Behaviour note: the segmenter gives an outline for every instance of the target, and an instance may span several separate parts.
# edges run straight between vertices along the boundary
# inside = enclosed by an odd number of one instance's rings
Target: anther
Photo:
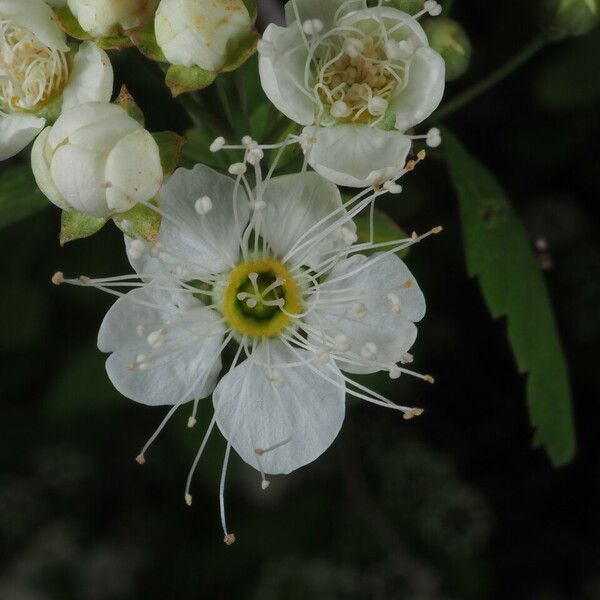
[[[426,151],[422,149],[417,154],[418,159],[422,161],[423,160],[426,158]]]
[[[428,12],[430,16],[439,16],[442,12],[442,7],[437,1],[433,0],[427,0],[424,4],[424,10]]]
[[[377,353],[378,349],[377,345],[372,342],[366,342],[361,349],[361,356],[366,359],[370,359]]]
[[[281,373],[278,369],[272,369],[271,374],[269,378],[271,382],[272,382],[274,386],[279,388],[283,386],[285,384],[285,380]]]
[[[404,412],[403,416],[404,420],[410,420],[423,414],[424,410],[424,409],[414,407],[416,408],[409,409],[408,411]]]
[[[197,421],[195,417],[191,416],[188,419],[187,423],[187,427],[189,428],[193,428],[196,425]]]
[[[340,333],[334,337],[335,348],[343,352],[349,350],[351,346],[351,340],[346,334]]]
[[[420,237],[414,230],[411,235],[411,239],[415,242],[416,242],[420,241]]]
[[[164,337],[160,330],[151,332],[147,337],[148,344],[154,348],[158,348],[162,345],[164,341]]]
[[[230,174],[239,176],[243,175],[247,172],[247,168],[245,164],[241,162],[237,162],[239,163],[234,163],[230,165],[228,170]]]
[[[250,308],[254,308],[256,307],[258,302],[256,298],[252,297],[251,297],[246,300],[246,305]]]
[[[336,118],[343,118],[348,117],[351,111],[345,102],[341,100],[338,100],[333,103],[330,110],[332,116]]]
[[[250,208],[256,211],[264,210],[267,206],[265,201],[263,200],[256,200],[258,201],[254,201],[250,202]]]
[[[229,533],[224,535],[224,543],[229,546],[235,543],[236,539],[236,538],[235,534]]]
[[[408,364],[412,363],[414,359],[412,354],[408,353],[404,353],[400,358],[400,359],[401,364]]]
[[[266,480],[267,479],[262,479],[261,484],[261,489],[264,490],[268,489],[270,485],[270,481]]]
[[[432,128],[427,132],[426,142],[427,146],[431,148],[435,148],[441,145],[442,140],[440,130],[437,128]]]
[[[323,347],[318,348],[315,352],[315,354],[318,360],[323,363],[328,363],[330,359],[330,352],[328,348],[323,346]]]
[[[193,505],[192,504],[192,495],[188,493],[186,493],[184,497],[186,505],[189,506]]]
[[[136,462],[140,465],[144,465],[146,461],[144,456],[143,454],[139,454],[135,459]]]
[[[395,365],[389,368],[389,377],[394,380],[399,378],[400,377],[402,372],[400,368]]]
[[[212,201],[210,197],[205,195],[199,198],[195,202],[195,209],[196,213],[200,215],[204,215],[208,213],[212,210],[213,206]]]
[[[58,286],[64,283],[64,276],[63,272],[57,272],[52,276],[51,280],[54,285]]]
[[[435,380],[433,376],[429,375],[425,375],[424,377],[423,375],[423,380],[431,384],[435,384]]]
[[[241,141],[243,146],[247,147],[248,148],[253,144],[255,143],[251,136],[247,135],[243,136]]]
[[[135,260],[139,260],[145,253],[147,248],[146,249],[146,244],[142,241],[138,239],[131,241],[129,249],[129,253],[131,258]]]
[[[383,187],[385,189],[390,193],[394,194],[398,194],[402,192],[403,189],[401,185],[396,183],[392,180],[387,180],[389,181],[384,182]]]
[[[345,40],[343,47],[346,54],[352,58],[356,58],[364,48],[364,43],[359,39],[350,37]]]
[[[410,171],[414,170],[415,166],[415,161],[411,159],[412,160],[407,161],[405,168],[406,171]]]
[[[91,283],[91,279],[87,276],[83,275],[80,275],[78,279],[80,283],[84,285],[88,285]]]
[[[431,230],[433,234],[438,234],[442,232],[443,231],[443,227],[441,226],[437,226],[433,228]]]
[[[318,19],[309,19],[304,21],[302,25],[302,29],[306,35],[311,35],[320,33],[323,29],[323,22]]]
[[[385,113],[389,105],[388,101],[381,97],[374,97],[370,104],[369,112],[374,115],[381,115]]]
[[[251,165],[255,166],[259,164],[264,157],[264,153],[262,149],[258,147],[256,147],[249,150],[246,159]]]
[[[353,244],[357,241],[358,237],[354,231],[344,225],[341,229],[341,235],[343,240],[345,244],[349,246]]]
[[[219,151],[224,147],[225,143],[225,139],[221,136],[218,136],[211,144],[209,150],[214,153]]]

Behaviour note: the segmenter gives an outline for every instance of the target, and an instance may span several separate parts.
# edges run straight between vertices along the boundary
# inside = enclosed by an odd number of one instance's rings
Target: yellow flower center
[[[221,310],[228,325],[237,333],[254,337],[275,337],[293,322],[293,315],[301,312],[301,294],[298,285],[285,266],[275,259],[250,260],[239,265],[230,273],[227,285],[222,299]]]

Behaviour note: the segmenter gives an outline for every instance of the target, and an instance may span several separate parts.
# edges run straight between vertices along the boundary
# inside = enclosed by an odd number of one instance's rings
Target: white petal
[[[354,187],[366,187],[373,183],[371,177],[376,177],[378,181],[383,181],[402,170],[411,146],[411,140],[398,131],[385,131],[366,125],[356,125],[344,124],[323,128],[311,128],[308,132],[316,136],[316,142],[309,151],[308,158],[310,165],[325,178],[339,185]]]
[[[297,27],[282,28],[270,23],[263,35],[263,40],[274,45],[273,53],[259,55],[259,67],[261,82],[264,91],[272,103],[291,120],[303,125],[309,125],[314,122],[315,110],[315,101],[312,95],[312,91],[306,89],[304,80],[305,68],[308,58],[308,53]]]
[[[55,149],[77,131],[85,127],[104,122],[107,124],[116,119],[121,119],[123,115],[128,116],[122,107],[112,104],[96,102],[88,102],[83,104],[75,106],[63,112],[54,125],[50,134],[49,139],[51,146]]]
[[[313,229],[320,221],[342,206],[341,196],[337,186],[313,172],[307,172],[303,174],[286,175],[274,178],[269,181],[264,192],[263,198],[267,205],[264,226],[264,236],[276,255],[283,259],[294,246],[305,246],[291,257],[291,263],[316,266],[333,251],[344,247],[344,242],[337,234],[342,223],[354,234],[355,224],[347,218],[321,239],[322,234],[337,221],[347,214],[345,210],[339,211],[336,215]]]
[[[158,193],[163,179],[163,171],[160,160],[159,148],[151,134],[143,128],[128,134],[119,141],[109,155],[106,163],[105,178],[110,185],[106,192],[108,207],[112,210],[118,212],[126,211],[136,203],[150,200]]]
[[[395,127],[400,131],[404,131],[420,123],[433,113],[439,104],[442,98],[445,86],[445,63],[441,56],[430,48],[420,48],[414,54],[408,67],[408,82],[406,86],[393,100],[390,105],[391,109],[396,111],[396,120]]]
[[[298,356],[278,342],[270,342],[270,353],[263,344],[253,355],[222,378],[213,394],[216,421],[225,438],[248,464],[269,474],[286,474],[315,460],[330,446],[340,430],[345,415],[345,385],[340,373],[334,366],[315,362],[309,353],[298,350]],[[281,379],[278,385],[274,383],[262,363],[269,363],[280,372]],[[304,361],[311,361],[309,365],[286,368],[280,364]],[[278,444],[283,444],[277,448],[258,456],[254,449],[267,449]]]
[[[340,18],[352,11],[366,9],[366,0],[295,0],[301,23],[308,19],[318,19],[322,21],[325,29],[329,29],[333,25],[336,14]],[[291,0],[285,5],[286,23],[290,26],[296,19],[296,15]]]
[[[48,138],[51,128],[49,127],[42,131],[35,141],[32,149],[31,158],[32,170],[38,186],[42,192],[49,200],[62,209],[67,210],[72,210],[71,206],[57,188],[52,179],[50,171],[50,167],[52,156],[52,151],[48,144]]]
[[[342,260],[333,268],[325,282],[320,286],[321,302],[339,298],[341,302],[334,306],[329,303],[318,305],[309,318],[313,327],[325,329],[325,333],[332,338],[341,333],[348,337],[351,343],[350,352],[360,357],[362,348],[369,342],[376,344],[377,352],[373,359],[389,365],[395,364],[410,349],[416,338],[417,330],[413,323],[422,319],[425,313],[425,299],[416,281],[402,260],[395,255],[375,254],[368,258],[361,254]],[[340,361],[339,365],[342,370],[355,373],[369,373],[379,371],[377,367],[365,368]],[[393,312],[389,297],[392,293],[398,301],[399,312]],[[356,312],[356,307],[360,302],[366,310],[360,317]],[[312,336],[312,341],[319,345],[326,342],[319,336]],[[332,290],[345,290],[337,295],[331,294]]]
[[[106,201],[106,192],[104,174],[104,168],[105,160],[103,156],[91,150],[68,144],[60,147],[54,154],[50,168],[51,177],[58,191],[75,210],[97,217],[104,217],[110,214]]]
[[[113,71],[108,54],[92,42],[83,42],[75,55],[73,69],[68,82],[63,92],[63,111],[73,106],[87,102],[94,101],[106,103],[110,101],[113,89]]]
[[[11,114],[4,116],[0,114],[0,161],[5,160],[15,155],[27,146],[45,126],[45,119],[39,118],[32,115],[16,114]]]
[[[159,236],[159,240],[173,258],[174,263],[185,264],[204,272],[218,273],[224,271],[238,260],[240,236],[248,221],[249,211],[247,195],[240,185],[237,189],[237,197],[234,193],[235,185],[234,180],[198,163],[192,170],[178,169],[167,181],[158,194],[161,207],[167,216],[163,217]],[[204,196],[209,196],[212,201],[212,210],[204,215],[199,215],[195,209],[196,200]]]
[[[88,125],[82,125],[77,129],[71,132],[68,138],[69,142],[80,147],[92,150],[107,157],[119,141],[130,133],[137,131],[143,131],[142,126],[122,110],[110,118],[95,122]]]
[[[155,278],[160,277],[168,276],[169,272],[157,258],[150,254],[151,245],[147,244],[145,252],[140,256],[132,254],[131,249],[133,239],[127,235],[124,235],[124,239],[127,256],[131,265],[134,269],[136,273],[143,277],[144,280],[149,281]]]
[[[0,16],[4,19],[11,21],[23,28],[32,31],[41,42],[52,49],[56,49],[66,52],[70,50],[66,43],[66,35],[53,20],[53,10],[42,0],[0,0]]]
[[[122,297],[111,307],[104,319],[99,332],[98,347],[102,352],[112,352],[106,363],[107,372],[114,386],[125,396],[137,402],[149,405],[173,404],[207,396],[213,390],[221,365],[221,359],[217,354],[223,339],[224,328],[219,322],[220,317],[217,313],[204,307],[196,299],[197,308],[189,308],[190,296],[156,289],[155,286],[168,285],[168,279],[133,291]],[[157,348],[150,347],[147,336],[169,320],[182,319],[178,324],[164,328],[164,342]],[[140,354],[150,360],[146,369],[131,368]],[[182,313],[181,306],[187,308]]]

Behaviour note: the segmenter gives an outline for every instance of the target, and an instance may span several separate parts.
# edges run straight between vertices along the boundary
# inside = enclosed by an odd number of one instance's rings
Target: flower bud
[[[557,41],[566,37],[574,37],[586,34],[598,23],[600,13],[599,0],[544,0],[541,6],[544,30],[549,40]]]
[[[452,81],[458,78],[464,74],[468,68],[471,60],[472,49],[470,41],[461,25],[457,22],[451,19],[443,17],[437,17],[434,19],[427,19],[423,26],[429,40],[430,46],[441,55],[445,62],[446,68],[446,73],[445,77],[447,81]]]
[[[244,38],[250,34],[252,23],[247,9],[242,0],[161,0],[155,16],[155,29],[157,41],[168,61],[173,64],[188,67],[197,66],[210,71],[218,71],[225,65],[227,56],[239,43]]]
[[[47,128],[39,135],[32,149],[32,168],[39,188],[53,203],[65,210],[75,210],[96,217],[106,217],[129,210],[138,202],[144,202],[154,198],[162,183],[163,174],[158,147],[152,136],[120,106],[105,103],[87,102],[64,111],[52,128]]]
[[[105,37],[119,35],[122,31],[142,26],[151,18],[159,0],[68,0],[68,5],[71,11],[78,21],[83,30],[95,37]]]

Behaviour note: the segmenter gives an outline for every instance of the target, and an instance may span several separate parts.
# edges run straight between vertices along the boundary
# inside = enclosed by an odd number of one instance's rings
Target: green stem
[[[225,87],[224,79],[221,77],[216,79],[215,83],[219,99],[221,103],[223,111],[231,127],[235,130],[235,126],[233,114],[229,100],[227,91]]]
[[[477,83],[465,91],[442,106],[434,115],[435,120],[439,121],[465,106],[476,98],[490,89],[515,71],[524,64],[545,46],[545,39],[536,37],[527,45],[504,64]]]

